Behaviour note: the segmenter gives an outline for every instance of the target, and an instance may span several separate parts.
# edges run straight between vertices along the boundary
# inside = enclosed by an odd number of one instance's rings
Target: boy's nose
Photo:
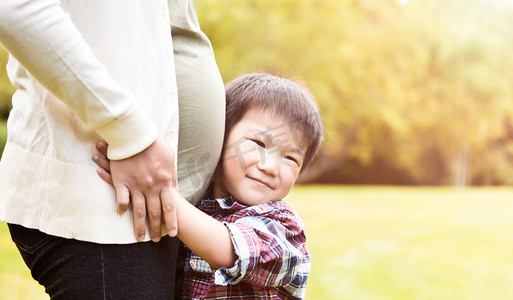
[[[271,150],[263,151],[260,160],[257,165],[259,169],[267,174],[272,176],[276,176],[278,173],[278,166],[279,152],[275,150],[269,149]]]

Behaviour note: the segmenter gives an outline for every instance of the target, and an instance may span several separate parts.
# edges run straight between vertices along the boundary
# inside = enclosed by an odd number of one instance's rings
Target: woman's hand
[[[161,224],[163,220],[168,233],[172,237],[176,236],[178,228],[177,223],[175,205],[175,200],[172,191],[174,187],[170,186],[160,191],[157,195],[159,197],[150,197],[145,195],[135,198],[132,190],[125,185],[120,185],[116,186],[111,172],[111,162],[107,157],[108,144],[104,141],[100,141],[95,145],[99,153],[93,154],[92,159],[98,166],[97,172],[101,179],[115,188],[118,212],[123,213],[127,210],[130,204],[133,210],[134,224],[134,228],[137,240],[142,241],[146,232],[146,219],[148,218],[150,238],[156,242],[160,240],[161,234]],[[127,174],[133,177],[134,173],[127,170],[116,173],[122,177]]]

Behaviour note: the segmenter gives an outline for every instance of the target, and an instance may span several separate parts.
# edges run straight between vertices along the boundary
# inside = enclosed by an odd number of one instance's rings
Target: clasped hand
[[[108,144],[104,141],[100,141],[95,145],[99,153],[93,154],[93,161],[99,166],[98,175],[105,181],[115,188],[118,213],[125,213],[131,203],[134,222],[135,235],[138,241],[144,240],[146,233],[146,217],[148,217],[149,233],[151,239],[155,242],[160,240],[162,233],[162,222],[164,222],[168,235],[176,236],[178,230],[177,225],[176,213],[172,190],[176,185],[176,172],[173,151],[166,141],[159,137],[145,150],[131,157],[121,160],[108,160],[107,155]]]

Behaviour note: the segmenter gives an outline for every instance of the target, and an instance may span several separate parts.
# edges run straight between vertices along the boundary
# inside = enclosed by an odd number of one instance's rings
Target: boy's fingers
[[[94,153],[92,157],[93,161],[101,168],[105,170],[106,172],[110,173],[110,162],[108,159],[101,155],[97,153]]]
[[[98,168],[97,171],[97,173],[101,179],[105,181],[107,183],[113,186],[113,183],[111,174],[103,169],[104,168]]]
[[[108,145],[106,141],[101,140],[96,143],[96,148],[100,154],[101,153],[104,157],[108,157],[107,156]]]

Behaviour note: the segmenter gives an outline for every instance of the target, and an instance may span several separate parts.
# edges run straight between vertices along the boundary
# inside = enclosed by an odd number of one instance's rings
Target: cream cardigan
[[[177,92],[173,58],[173,52],[167,1],[161,0],[63,0],[0,0],[0,41],[11,54],[7,69],[9,77],[17,90],[13,97],[13,107],[8,122],[8,139],[0,164],[0,220],[38,229],[46,233],[63,237],[102,243],[135,243],[131,213],[117,215],[113,189],[98,178],[91,156],[95,151],[95,142],[102,137],[109,142],[109,157],[114,160],[129,157],[148,147],[160,133],[176,149],[178,130]]]

